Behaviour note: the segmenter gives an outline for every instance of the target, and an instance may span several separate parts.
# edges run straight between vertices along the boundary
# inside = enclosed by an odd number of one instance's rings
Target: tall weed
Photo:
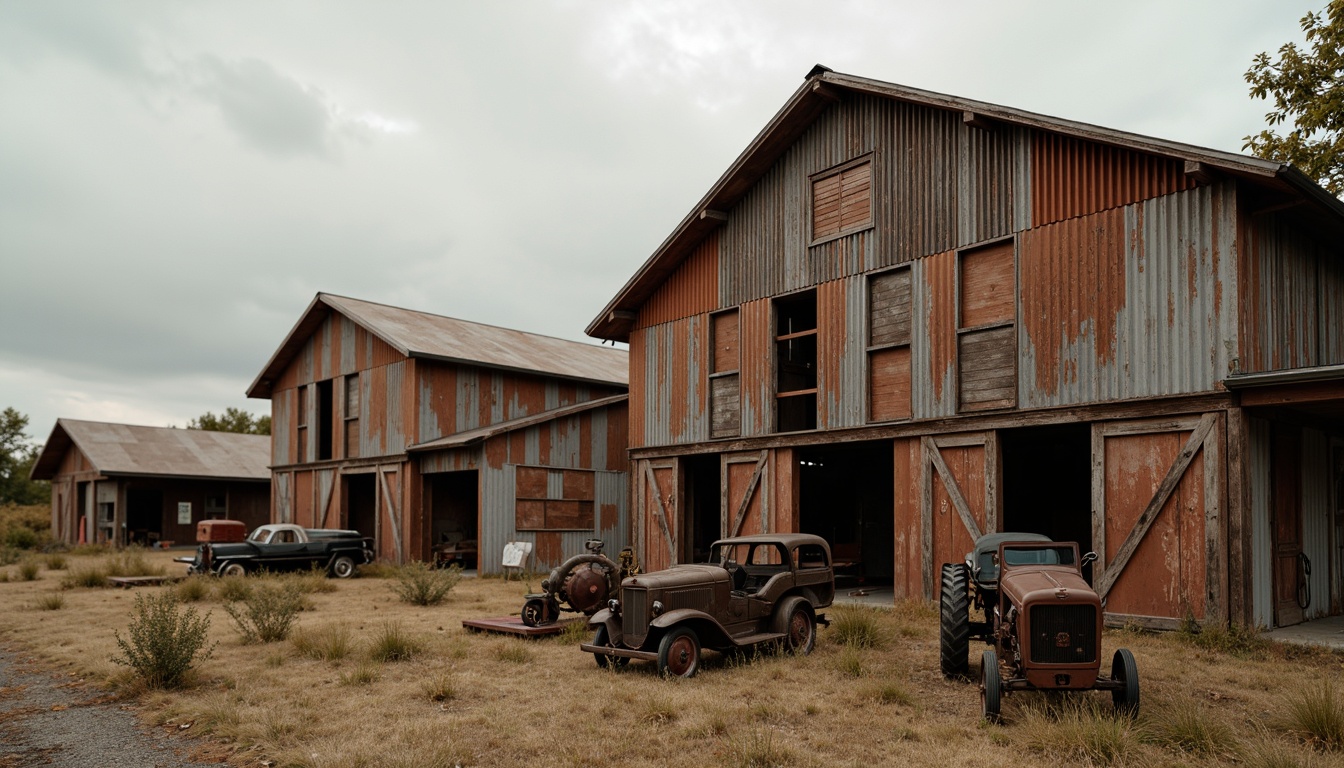
[[[1295,735],[1315,747],[1329,751],[1339,751],[1344,748],[1344,711],[1332,680],[1324,679],[1318,684],[1287,695],[1284,701],[1281,728]]]
[[[164,592],[158,595],[138,594],[125,639],[114,629],[114,635],[121,654],[110,659],[115,663],[130,667],[149,688],[169,688],[178,687],[197,660],[209,659],[214,647],[205,647],[210,621],[209,616],[200,617],[193,607],[182,607],[172,592]]]
[[[400,567],[396,573],[394,582],[389,585],[392,590],[403,602],[423,606],[439,605],[462,578],[462,569],[455,564],[446,568],[435,568],[422,561],[415,561]]]
[[[267,643],[286,639],[303,607],[303,596],[291,583],[283,581],[257,583],[243,601],[225,603],[224,608],[233,620],[245,643]]]
[[[879,609],[863,606],[839,605],[832,608],[830,629],[827,635],[830,641],[851,648],[880,648],[886,644],[886,635],[881,625],[882,614]]]

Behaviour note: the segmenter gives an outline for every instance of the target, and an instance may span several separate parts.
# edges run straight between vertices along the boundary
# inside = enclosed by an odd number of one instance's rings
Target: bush
[[[349,628],[343,625],[327,625],[320,629],[306,630],[300,628],[291,639],[291,643],[300,654],[313,659],[333,661],[342,659],[349,655],[353,647],[352,633]]]
[[[5,538],[5,543],[10,547],[17,549],[29,550],[37,548],[40,542],[41,538],[38,533],[24,526],[15,526],[8,529]]]
[[[423,652],[424,646],[422,641],[408,634],[398,622],[387,622],[383,626],[379,635],[375,640],[369,652],[370,659],[379,662],[388,662],[408,660]]]
[[[1234,625],[1229,627],[1215,626],[1202,626],[1188,613],[1175,634],[1184,643],[1207,651],[1223,653],[1240,658],[1253,659],[1263,659],[1271,643],[1261,636],[1259,628]]]
[[[398,569],[395,575],[395,582],[389,585],[402,601],[416,605],[425,606],[436,605],[442,602],[461,579],[462,569],[456,565],[445,568],[434,568],[422,561],[416,561],[407,564]]]
[[[271,582],[254,585],[248,597],[240,602],[227,602],[224,607],[233,620],[245,643],[282,641],[287,638],[303,606],[303,595],[289,582]]]
[[[238,577],[225,577],[219,580],[216,586],[217,597],[226,603],[233,602],[246,601],[252,595],[254,581],[251,577],[242,576]]]
[[[193,607],[182,607],[172,592],[164,592],[156,596],[141,593],[137,597],[126,639],[114,631],[115,639],[123,655],[111,657],[113,662],[130,668],[151,688],[177,688],[198,658],[208,659],[214,647],[206,648],[206,640],[210,622],[209,616],[200,617]]]
[[[71,569],[62,581],[62,587],[67,588],[74,588],[78,587],[95,588],[105,587],[109,585],[107,573],[97,566],[90,566]]]
[[[832,622],[828,634],[831,641],[852,648],[879,648],[885,644],[886,638],[879,623],[881,614],[877,608],[841,605],[833,607],[831,615]]]
[[[55,553],[46,555],[45,564],[47,569],[53,571],[65,570],[67,566],[67,558],[62,554]]]
[[[107,567],[107,576],[117,577],[160,576],[167,570],[161,565],[151,565],[146,558],[143,550],[135,546],[117,553],[109,560]]]
[[[1331,680],[1325,679],[1317,685],[1287,696],[1284,703],[1282,727],[1315,747],[1331,751],[1344,750],[1344,711]]]
[[[178,599],[184,602],[198,602],[206,598],[210,592],[210,585],[204,576],[198,575],[192,575],[174,585],[173,589]]]
[[[21,580],[26,581],[33,581],[38,579],[40,569],[40,565],[36,560],[30,559],[25,559],[19,563],[18,572]]]

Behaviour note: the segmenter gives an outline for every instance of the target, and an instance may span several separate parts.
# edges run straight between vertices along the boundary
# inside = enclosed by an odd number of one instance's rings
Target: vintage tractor
[[[1077,543],[1057,543],[1037,534],[995,533],[980,537],[965,563],[943,564],[941,574],[940,611],[940,668],[946,677],[965,677],[968,672],[968,646],[971,638],[983,640],[992,647],[982,653],[980,692],[984,718],[997,722],[1003,693],[1016,690],[1110,690],[1117,711],[1134,716],[1139,709],[1139,681],[1134,657],[1126,648],[1115,651],[1109,677],[1101,677],[1102,602],[1083,577],[1080,569],[1097,558],[1094,552],[1080,558]],[[985,615],[984,621],[969,621],[972,604]]]
[[[555,622],[563,611],[581,613],[589,617],[606,604],[608,599],[616,595],[623,578],[640,572],[632,548],[623,548],[616,562],[602,554],[603,542],[599,539],[590,539],[584,543],[588,553],[571,557],[552,571],[542,583],[542,593],[527,595],[520,615],[524,624],[533,627]]]

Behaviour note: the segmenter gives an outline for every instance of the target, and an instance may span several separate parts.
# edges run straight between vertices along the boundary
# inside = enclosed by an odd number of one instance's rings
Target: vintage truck
[[[1102,690],[1111,692],[1114,705],[1119,713],[1136,714],[1139,706],[1139,683],[1135,659],[1128,649],[1120,648],[1114,654],[1109,678],[1100,676],[1103,615],[1101,600],[1083,577],[1081,568],[1097,558],[1090,552],[1080,558],[1077,543],[1056,542],[1035,533],[993,533],[980,537],[964,562],[942,565],[940,592],[940,668],[946,677],[965,677],[968,671],[968,645],[971,638],[983,640],[992,647],[982,653],[980,694],[984,719],[998,721],[1003,693],[1016,690]],[[970,621],[972,605],[985,615],[983,621]]]
[[[624,665],[631,659],[653,660],[660,675],[690,677],[699,670],[702,647],[722,652],[771,644],[799,654],[809,654],[815,645],[817,623],[829,624],[818,611],[832,605],[835,589],[830,550],[826,540],[809,534],[774,534],[723,539],[712,544],[709,563],[675,565],[665,570],[631,576],[621,582],[619,596],[592,615],[588,624],[596,630],[592,642],[581,644],[581,650],[594,654],[598,666]]]
[[[358,565],[373,562],[373,540],[353,530],[309,529],[294,524],[271,524],[258,527],[241,543],[200,543],[194,557],[175,558],[179,562],[186,562],[188,573],[209,573],[226,576],[242,575],[259,570],[280,571],[325,568],[330,576],[337,578],[350,578]]]

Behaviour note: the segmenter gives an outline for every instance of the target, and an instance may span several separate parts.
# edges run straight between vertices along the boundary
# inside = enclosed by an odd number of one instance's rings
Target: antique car
[[[829,546],[822,537],[805,534],[749,535],[721,540],[711,546],[709,563],[675,565],[665,570],[631,576],[621,582],[619,595],[591,617],[589,623],[596,631],[591,642],[580,645],[582,650],[594,654],[598,666],[624,665],[631,659],[654,661],[660,675],[691,678],[700,668],[702,647],[724,652],[771,644],[798,654],[809,654],[815,645],[817,624],[830,623],[818,611],[832,605],[835,589]]]
[[[623,548],[615,562],[603,554],[604,542],[599,539],[589,539],[584,543],[588,554],[575,555],[553,570],[542,583],[542,593],[526,595],[520,617],[525,625],[534,627],[555,622],[563,611],[582,613],[586,616],[591,616],[616,594],[623,579],[640,572],[631,547]]]
[[[226,576],[242,575],[257,570],[282,571],[324,568],[332,578],[350,578],[358,565],[373,562],[373,540],[353,530],[309,529],[294,524],[270,524],[258,527],[244,541],[233,543],[204,542],[198,546],[195,556],[175,559],[186,564],[188,573],[208,573]]]
[[[983,716],[992,722],[999,719],[1002,694],[1018,690],[1110,690],[1117,712],[1134,715],[1139,709],[1139,683],[1135,659],[1127,648],[1114,651],[1109,678],[1100,676],[1103,613],[1100,598],[1083,577],[1081,568],[1097,558],[1090,552],[1080,558],[1077,544],[1054,542],[1039,534],[995,533],[981,536],[964,563],[942,565],[940,592],[940,668],[947,677],[965,677],[968,672],[968,648],[970,639],[984,640],[992,647],[982,653],[980,690]],[[971,605],[984,614],[984,621],[970,622]]]

